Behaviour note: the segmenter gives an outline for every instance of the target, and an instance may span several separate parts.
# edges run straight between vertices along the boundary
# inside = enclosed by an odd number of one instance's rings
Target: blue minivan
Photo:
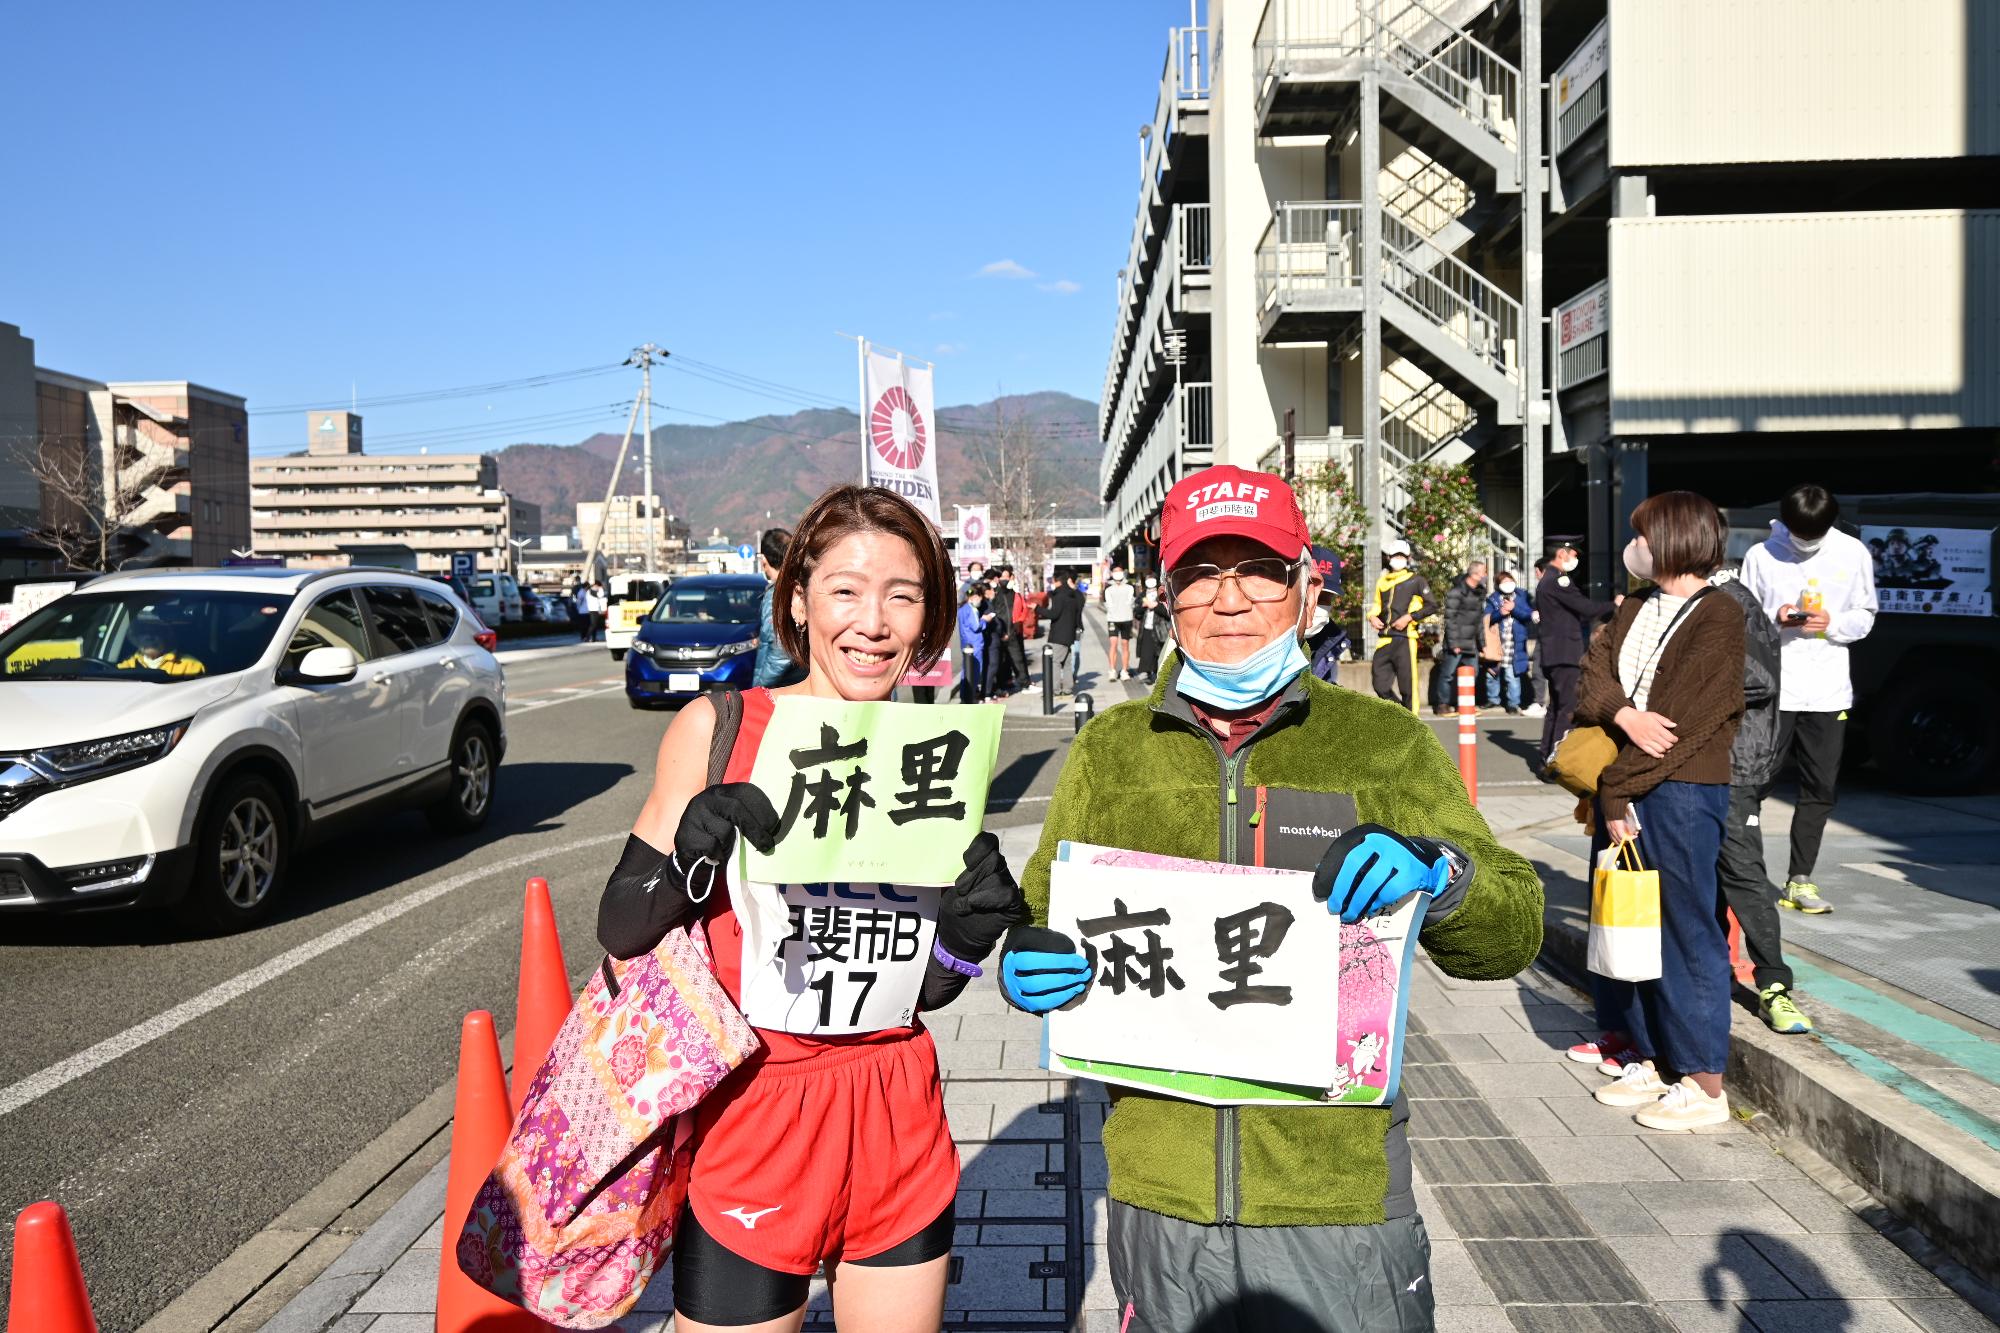
[[[685,703],[703,692],[751,688],[760,623],[761,600],[767,585],[762,575],[746,575],[701,575],[675,579],[640,626],[626,658],[626,692],[632,708],[644,708],[663,703]]]

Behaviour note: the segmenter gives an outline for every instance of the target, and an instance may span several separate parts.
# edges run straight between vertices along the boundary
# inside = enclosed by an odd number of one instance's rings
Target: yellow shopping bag
[[[1653,980],[1662,976],[1659,873],[1643,868],[1636,839],[1607,848],[1599,857],[1594,871],[1591,912],[1587,943],[1587,966],[1591,972],[1608,978],[1631,981]]]

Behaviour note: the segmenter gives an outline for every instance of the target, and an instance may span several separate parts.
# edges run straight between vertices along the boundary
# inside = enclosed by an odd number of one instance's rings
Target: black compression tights
[[[720,1326],[743,1326],[779,1318],[801,1308],[808,1299],[810,1276],[783,1272],[760,1265],[731,1251],[703,1228],[690,1207],[684,1209],[674,1236],[674,1298],[677,1312],[695,1321]],[[941,1214],[912,1237],[875,1256],[847,1262],[866,1267],[903,1267],[930,1262],[950,1253],[955,1227],[955,1205],[949,1202]]]

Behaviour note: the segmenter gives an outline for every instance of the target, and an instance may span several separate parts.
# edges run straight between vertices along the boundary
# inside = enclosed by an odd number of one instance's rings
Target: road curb
[[[1991,1222],[2000,1212],[2000,1169],[1986,1145],[1853,1068],[1814,1039],[1776,1034],[1739,1004],[1733,1010],[1727,1085],[1731,1094],[1768,1116],[1783,1134],[1806,1145],[1868,1191],[1981,1282],[2000,1287],[2000,1231]],[[1588,901],[1558,901],[1551,895],[1546,906],[1542,961],[1588,993],[1587,947]],[[1515,841],[1567,824],[1563,822],[1516,831]]]

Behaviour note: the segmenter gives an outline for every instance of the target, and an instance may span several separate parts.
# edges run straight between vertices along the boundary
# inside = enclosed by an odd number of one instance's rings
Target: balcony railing
[[[1280,202],[1257,248],[1257,294],[1260,309],[1277,304],[1295,304],[1301,298],[1360,286],[1361,204],[1353,202]]]
[[[1555,345],[1555,388],[1561,391],[1605,374],[1608,370],[1608,280],[1596,284],[1554,309],[1551,315]]]
[[[1515,147],[1520,77],[1517,68],[1419,0],[1270,0],[1254,39],[1257,86],[1268,94],[1273,83],[1313,64],[1364,58],[1385,62],[1441,98],[1454,111],[1511,149]]]
[[[1208,270],[1212,264],[1211,206],[1205,203],[1176,205],[1175,241],[1179,267],[1183,272]]]
[[[1145,129],[1140,152],[1141,175],[1139,197],[1126,263],[1115,295],[1116,331],[1101,401],[1101,429],[1108,430],[1110,406],[1116,394],[1125,340],[1140,301],[1139,288],[1144,283],[1150,243],[1157,237],[1152,211],[1161,203],[1161,183],[1169,166],[1169,153],[1181,131],[1181,116],[1205,111],[1209,85],[1210,65],[1206,28],[1191,26],[1170,29],[1167,55],[1153,119]]]
[[[1160,504],[1171,485],[1188,472],[1207,465],[1213,458],[1213,385],[1207,381],[1181,384],[1178,395],[1160,413],[1129,467],[1121,472],[1115,490],[1108,492],[1106,541],[1115,541],[1134,530]]]
[[[1600,22],[1556,72],[1551,89],[1554,112],[1553,152],[1561,154],[1604,116],[1608,105],[1608,23]]]
[[[1129,449],[1133,430],[1157,374],[1163,370],[1162,341],[1172,313],[1180,310],[1183,285],[1191,278],[1204,285],[1212,259],[1209,204],[1178,205],[1171,218],[1169,239],[1161,251],[1160,270],[1152,275],[1144,308],[1132,329],[1119,328],[1107,373],[1104,403],[1100,412],[1100,433],[1107,446],[1100,467],[1100,494],[1108,493],[1122,458]]]

